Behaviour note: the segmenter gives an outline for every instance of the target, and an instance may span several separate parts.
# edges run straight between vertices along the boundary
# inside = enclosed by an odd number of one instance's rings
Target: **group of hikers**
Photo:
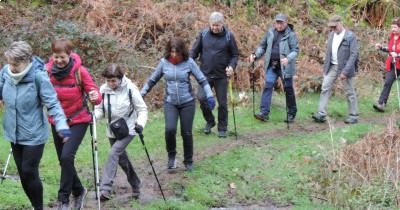
[[[186,171],[193,171],[193,136],[192,131],[196,105],[195,100],[196,94],[206,123],[204,133],[208,135],[217,124],[218,138],[227,138],[228,118],[227,93],[229,80],[234,74],[239,59],[239,50],[233,33],[225,27],[223,14],[219,12],[212,12],[209,18],[209,26],[200,31],[191,49],[188,49],[183,39],[178,37],[171,38],[166,45],[164,55],[141,90],[125,75],[125,70],[117,64],[111,63],[100,73],[106,82],[98,88],[87,69],[83,66],[80,56],[72,51],[73,45],[69,39],[55,39],[51,45],[52,55],[47,64],[33,54],[31,46],[25,41],[14,41],[4,53],[7,62],[0,74],[0,99],[4,111],[3,118],[4,138],[11,143],[12,152],[23,188],[32,205],[35,210],[43,209],[43,189],[39,174],[39,164],[49,135],[48,122],[50,122],[52,134],[61,170],[57,209],[82,209],[87,190],[82,184],[75,167],[75,156],[87,130],[94,119],[106,118],[106,134],[111,146],[107,160],[104,165],[100,185],[100,201],[106,201],[112,199],[112,187],[118,165],[122,168],[132,189],[132,197],[139,198],[141,182],[129,159],[126,148],[136,135],[142,133],[148,117],[147,105],[143,100],[161,78],[165,79],[164,109],[166,150],[168,155],[167,169],[177,169],[176,154],[176,137],[178,118],[183,142],[183,163]],[[291,124],[295,120],[297,109],[293,79],[296,72],[296,58],[299,52],[298,40],[292,25],[288,23],[288,15],[278,13],[275,18],[272,26],[265,34],[260,44],[246,60],[252,63],[264,56],[265,66],[265,85],[261,97],[260,112],[253,117],[265,123],[269,118],[273,90],[277,79],[281,78],[286,98],[287,114],[286,122]],[[359,48],[355,34],[344,27],[341,16],[335,15],[328,20],[329,34],[323,71],[323,79],[318,110],[312,117],[316,122],[325,122],[328,113],[326,108],[337,77],[342,81],[348,101],[348,116],[344,123],[352,124],[358,122],[359,114],[354,86],[354,78],[358,65]],[[378,101],[373,107],[378,111],[383,112],[393,83],[397,77],[400,66],[400,18],[391,22],[391,32],[388,45],[376,44],[376,48],[389,53],[386,63],[386,77],[384,87]],[[193,93],[190,76],[194,77],[199,85],[197,94]],[[218,101],[218,116],[216,121],[212,111]],[[88,110],[88,103],[94,106],[93,113]],[[199,57],[200,67],[194,61]]]

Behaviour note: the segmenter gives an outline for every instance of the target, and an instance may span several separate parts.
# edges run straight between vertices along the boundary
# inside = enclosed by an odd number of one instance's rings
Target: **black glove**
[[[143,131],[143,126],[142,126],[138,124],[136,124],[134,130],[135,128],[136,133],[141,134]]]

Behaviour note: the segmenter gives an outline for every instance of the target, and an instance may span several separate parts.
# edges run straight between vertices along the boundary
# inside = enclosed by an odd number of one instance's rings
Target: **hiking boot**
[[[172,158],[168,158],[168,164],[167,165],[168,169],[176,169],[176,161],[175,157],[170,157]]]
[[[226,138],[227,136],[227,131],[221,131],[223,130],[219,131],[218,132],[218,137],[221,138]]]
[[[322,123],[326,121],[326,116],[324,115],[322,115],[318,113],[314,113],[312,117],[313,118],[315,122]]]
[[[375,104],[374,103],[373,107],[376,111],[380,112],[384,112],[385,110],[385,104],[380,104],[379,102]]]
[[[204,129],[204,133],[208,135],[209,134],[211,133],[211,129],[216,125],[215,122],[209,123],[208,121]]]
[[[101,191],[100,196],[100,201],[107,201],[111,199],[111,196],[109,191]]]
[[[138,185],[132,188],[132,196],[134,199],[138,199],[140,195],[140,185]]]
[[[58,201],[57,204],[57,210],[69,210],[69,203],[65,203],[61,201]]]
[[[287,119],[284,120],[284,122],[289,123],[293,123],[295,118],[295,116],[296,115],[288,114]]]
[[[261,114],[263,113],[257,113],[259,114],[255,114],[254,117],[259,120],[263,122],[267,122],[269,120],[269,116],[267,115]]]
[[[358,123],[358,116],[352,115],[350,115],[343,121],[347,124],[353,124]]]
[[[85,198],[87,194],[87,192],[88,192],[86,188],[83,188],[83,190],[81,194],[82,195],[77,196],[73,196],[73,208],[74,210],[78,210],[82,209],[84,204]]]
[[[189,172],[192,172],[193,170],[193,164],[192,163],[189,163],[185,164],[185,170]]]

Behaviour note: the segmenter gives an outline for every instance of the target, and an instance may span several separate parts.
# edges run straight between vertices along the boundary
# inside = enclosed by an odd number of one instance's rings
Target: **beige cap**
[[[336,25],[342,21],[342,20],[341,16],[337,15],[332,16],[329,20],[328,25],[330,27],[338,26]]]

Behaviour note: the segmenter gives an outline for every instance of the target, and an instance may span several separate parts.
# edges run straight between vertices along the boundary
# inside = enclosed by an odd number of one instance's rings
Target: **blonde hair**
[[[7,51],[5,51],[4,55],[7,59],[12,60],[18,63],[23,62],[29,62],[31,59],[33,53],[32,48],[27,42],[23,41],[17,41],[12,43]]]

